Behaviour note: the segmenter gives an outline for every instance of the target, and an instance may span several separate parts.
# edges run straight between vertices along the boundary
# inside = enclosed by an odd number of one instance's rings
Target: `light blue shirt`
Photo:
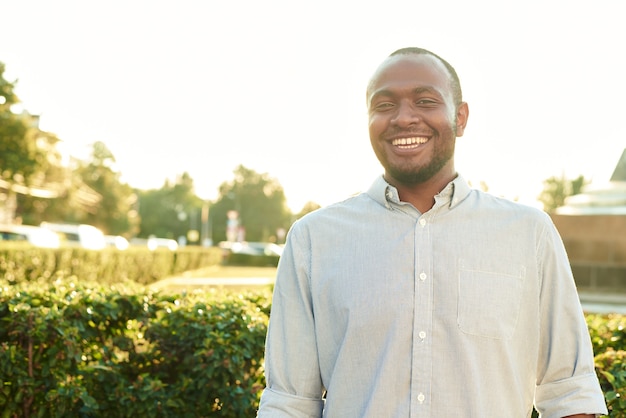
[[[605,401],[595,373],[590,339],[564,247],[547,213],[475,190],[459,177],[435,197],[435,206],[424,214],[399,199],[397,190],[379,177],[367,192],[312,213],[293,224],[278,268],[267,339],[265,363],[267,386],[262,396],[258,417],[395,418],[420,417],[454,418],[461,417],[530,417],[534,401],[543,418],[555,418],[577,413],[606,413]]]

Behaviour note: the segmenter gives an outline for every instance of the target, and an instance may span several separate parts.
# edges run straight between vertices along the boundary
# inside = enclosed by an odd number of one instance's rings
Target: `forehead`
[[[393,91],[399,89],[431,88],[439,92],[442,96],[447,97],[451,96],[450,77],[448,72],[444,65],[437,58],[427,55],[409,54],[411,55],[401,55],[389,57],[379,67],[372,78],[368,88],[367,96],[369,101],[374,94],[381,91]]]

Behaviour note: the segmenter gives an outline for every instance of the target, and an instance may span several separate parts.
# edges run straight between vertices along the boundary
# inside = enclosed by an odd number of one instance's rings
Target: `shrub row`
[[[247,266],[264,267],[268,266],[275,267],[278,265],[279,259],[280,257],[276,255],[254,255],[238,253],[229,253],[226,257],[225,264],[229,265],[238,266]]]
[[[0,408],[2,418],[25,417],[235,417],[254,416],[264,384],[262,362],[271,295],[269,289],[241,295],[204,291],[172,296],[153,293],[133,284],[118,284],[108,287],[57,280],[54,284],[26,283],[12,285],[5,281],[0,288]]]
[[[25,244],[4,244],[0,245],[0,276],[13,283],[24,281],[31,281],[43,278],[52,281],[59,278],[79,277],[83,280],[104,283],[114,283],[125,280],[130,280],[142,284],[150,284],[171,275],[219,264],[222,257],[221,250],[216,248],[186,247],[173,251],[162,249],[151,251],[146,248],[134,247],[121,251],[111,248],[98,251],[75,248],[46,249],[33,247]]]
[[[604,393],[611,417],[626,418],[626,316],[618,314],[599,315],[595,314],[587,314],[586,318],[594,350],[596,370]]]

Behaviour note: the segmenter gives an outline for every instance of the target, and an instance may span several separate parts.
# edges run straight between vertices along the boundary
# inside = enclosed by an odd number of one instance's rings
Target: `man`
[[[367,89],[370,142],[385,172],[367,192],[309,214],[293,225],[278,270],[266,347],[266,387],[261,400],[258,417],[394,418],[415,417],[530,417],[534,405],[543,417],[590,417],[607,412],[595,372],[591,343],[563,245],[546,213],[474,190],[454,171],[455,138],[463,135],[469,114],[455,70],[444,60],[426,49],[408,48],[394,52],[375,72]]]

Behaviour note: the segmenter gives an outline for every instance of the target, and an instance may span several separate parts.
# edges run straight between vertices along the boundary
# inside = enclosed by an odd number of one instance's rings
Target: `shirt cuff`
[[[544,418],[560,418],[564,416],[576,414],[595,414],[599,416],[608,414],[604,397],[595,372],[537,386],[535,394],[535,406],[538,412],[540,412]]]
[[[265,388],[261,398],[258,414],[256,418],[321,418],[323,413],[324,403],[323,399],[315,399],[302,397],[295,395],[274,391],[270,388]]]

